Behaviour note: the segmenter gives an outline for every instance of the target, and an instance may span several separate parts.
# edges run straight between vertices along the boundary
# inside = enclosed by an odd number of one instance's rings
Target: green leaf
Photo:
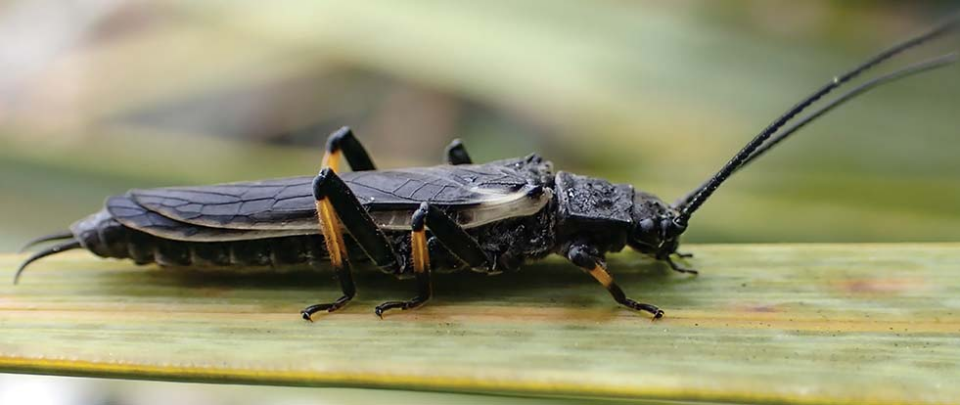
[[[699,277],[683,276],[631,253],[611,257],[610,268],[630,296],[665,308],[666,318],[657,321],[617,306],[596,283],[573,266],[553,260],[527,266],[519,273],[490,277],[472,273],[437,275],[436,298],[420,310],[392,313],[381,321],[371,311],[381,301],[408,297],[414,286],[368,268],[358,271],[359,297],[342,312],[318,317],[314,324],[298,319],[303,306],[338,295],[330,272],[238,273],[160,270],[73,253],[53,257],[26,271],[19,286],[0,286],[0,372],[11,372],[261,384],[362,387],[531,395],[776,403],[940,403],[960,397],[960,244],[881,245],[693,245],[689,250],[698,256],[690,262],[703,272]],[[21,256],[0,256],[0,278],[10,277]]]

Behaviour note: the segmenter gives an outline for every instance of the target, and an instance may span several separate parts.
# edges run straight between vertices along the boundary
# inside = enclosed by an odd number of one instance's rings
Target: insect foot
[[[699,275],[699,271],[689,268],[684,267],[675,262],[671,257],[667,256],[662,259],[671,267],[671,269],[680,273],[695,275]],[[678,254],[679,257],[684,258],[685,256]]]
[[[344,307],[353,297],[352,293],[351,295],[344,295],[332,303],[325,303],[312,305],[305,308],[300,312],[303,319],[308,321],[313,322],[312,315],[321,311],[327,311],[329,314]]]
[[[607,270],[605,262],[596,247],[583,241],[579,241],[570,246],[566,254],[569,260],[574,264],[578,266],[598,281],[601,285],[605,287],[617,303],[634,310],[648,312],[653,315],[653,319],[660,319],[665,313],[654,305],[641,303],[627,297],[623,290],[614,280],[612,276]]]
[[[628,298],[624,298],[626,299],[620,303],[625,306],[634,310],[648,312],[653,315],[653,320],[661,319],[664,315],[664,311],[653,305],[649,304],[640,303]]]
[[[422,305],[426,300],[420,299],[419,297],[409,301],[391,301],[383,303],[379,305],[375,308],[375,314],[382,320],[385,312],[392,309],[399,309],[404,310],[413,309],[418,307]]]

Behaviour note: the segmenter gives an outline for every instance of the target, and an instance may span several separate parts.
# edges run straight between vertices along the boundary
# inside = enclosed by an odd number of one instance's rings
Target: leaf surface
[[[507,394],[776,403],[942,403],[960,397],[960,244],[880,244],[872,245],[693,245],[691,264],[703,271],[699,277],[686,277],[634,254],[615,255],[609,268],[631,297],[663,307],[667,316],[657,321],[617,306],[596,283],[573,266],[554,260],[528,265],[520,272],[491,277],[470,273],[437,275],[436,298],[420,310],[390,313],[381,321],[371,311],[378,302],[412,296],[413,282],[396,280],[371,269],[357,270],[359,297],[340,313],[317,316],[314,324],[300,320],[298,312],[305,305],[336,298],[338,290],[330,272],[215,273],[138,267],[126,262],[100,260],[82,252],[55,256],[28,269],[18,286],[0,284],[0,371],[168,380],[292,385],[370,387]],[[0,279],[8,279],[23,256],[0,255]]]

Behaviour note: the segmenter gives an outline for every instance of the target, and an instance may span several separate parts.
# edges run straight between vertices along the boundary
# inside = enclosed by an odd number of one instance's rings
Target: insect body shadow
[[[440,292],[435,299],[449,303],[464,303],[498,301],[506,301],[536,305],[546,304],[540,297],[548,296],[555,297],[556,305],[597,303],[614,308],[604,297],[597,295],[587,276],[575,266],[555,260],[526,264],[521,270],[494,276],[474,272],[442,273],[434,275],[434,287]],[[176,289],[179,296],[208,295],[214,290],[219,295],[243,290],[311,296],[325,290],[338,291],[340,287],[331,266],[323,266],[317,269],[299,268],[281,272],[265,268],[253,268],[240,272],[233,268],[198,270],[191,268],[162,268],[140,267],[134,270],[107,274],[110,280],[98,280],[99,284],[128,286],[143,283],[156,287]],[[677,278],[668,266],[653,260],[631,261],[629,266],[622,266],[618,279],[640,293],[654,294],[666,285],[684,281],[685,277]],[[415,280],[397,280],[369,265],[361,265],[356,268],[354,280],[363,293],[358,299],[371,300],[401,296],[409,291]],[[123,289],[112,289],[111,294],[122,295]]]

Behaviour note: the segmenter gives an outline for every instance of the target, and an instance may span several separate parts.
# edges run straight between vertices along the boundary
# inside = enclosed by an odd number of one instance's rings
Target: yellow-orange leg
[[[374,163],[363,146],[355,136],[349,127],[343,127],[329,135],[326,147],[327,154],[323,161],[323,167],[328,167],[337,173],[339,170],[340,156],[342,155],[347,161],[353,171],[361,171],[376,170]]]
[[[312,305],[302,310],[301,314],[304,319],[311,321],[314,313],[322,311],[333,312],[343,307],[355,296],[356,290],[352,277],[342,230],[336,213],[328,197],[315,195],[319,227],[324,239],[330,262],[340,283],[343,294],[340,298],[331,303],[324,303]],[[323,166],[335,171],[339,161],[339,155],[337,151],[332,152],[328,151],[323,158]],[[314,182],[323,180],[320,176]]]
[[[411,238],[411,256],[418,291],[415,297],[407,301],[390,301],[377,306],[375,310],[376,315],[382,318],[385,311],[398,308],[402,310],[412,309],[420,306],[430,299],[432,294],[432,287],[430,275],[430,261],[428,245],[426,235],[425,223],[429,207],[424,204],[413,214]]]
[[[335,172],[339,172],[339,169],[341,153],[340,149],[335,149],[331,150],[328,148],[323,157],[321,163],[321,168],[328,168]]]
[[[613,279],[602,264],[595,264],[593,268],[587,272],[596,279],[602,285],[607,289],[617,302],[629,308],[636,310],[649,312],[653,315],[654,319],[658,319],[662,317],[664,312],[657,307],[653,305],[638,302],[628,298],[619,286]]]
[[[623,291],[608,272],[605,265],[596,248],[586,244],[574,244],[567,253],[568,259],[575,264],[587,272],[593,277],[602,285],[603,285],[618,303],[634,310],[649,312],[656,319],[661,318],[665,313],[654,305],[641,303],[627,297]]]

